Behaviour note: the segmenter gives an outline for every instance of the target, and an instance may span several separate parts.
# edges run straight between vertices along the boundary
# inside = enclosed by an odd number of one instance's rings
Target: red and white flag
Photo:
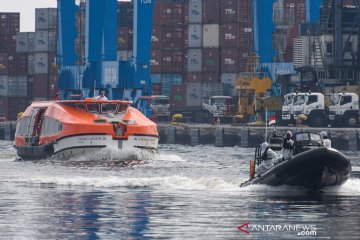
[[[275,116],[271,116],[269,120],[269,125],[273,125],[276,124],[276,117]]]

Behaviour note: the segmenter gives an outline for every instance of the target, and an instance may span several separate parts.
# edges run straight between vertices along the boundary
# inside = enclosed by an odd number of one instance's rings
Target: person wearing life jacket
[[[105,92],[106,91],[102,90],[99,96],[96,97],[95,100],[103,100],[107,101],[109,99],[105,96]]]
[[[269,169],[273,166],[274,162],[277,158],[277,154],[271,149],[269,148],[269,144],[266,142],[265,142],[260,145],[261,149],[261,155],[262,163],[257,167],[255,176],[259,176],[263,173]]]
[[[281,160],[286,160],[290,159],[293,155],[294,141],[290,138],[292,138],[292,133],[289,131],[287,131],[285,135],[284,141],[283,142],[282,151],[283,159]]]
[[[322,139],[323,146],[325,146],[327,148],[331,148],[331,141],[328,136],[326,132],[324,131],[323,130],[320,134],[320,135]]]

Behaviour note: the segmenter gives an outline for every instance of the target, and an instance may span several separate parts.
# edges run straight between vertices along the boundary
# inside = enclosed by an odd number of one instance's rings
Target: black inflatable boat
[[[241,187],[253,184],[264,184],[273,186],[282,185],[288,185],[305,187],[310,190],[316,191],[324,187],[331,186],[340,185],[350,178],[351,168],[351,163],[347,157],[335,149],[323,147],[321,143],[321,139],[319,134],[307,132],[303,132],[294,134],[294,156],[289,159],[274,165],[258,177],[252,178],[242,184]],[[260,150],[257,148],[255,156],[256,165],[261,165],[261,157]]]

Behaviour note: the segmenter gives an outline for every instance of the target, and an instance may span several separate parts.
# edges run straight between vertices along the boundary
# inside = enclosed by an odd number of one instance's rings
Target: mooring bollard
[[[358,136],[357,132],[350,132],[346,135],[348,135],[348,150],[351,151],[357,151],[358,149]]]
[[[166,129],[167,139],[166,143],[169,144],[175,144],[176,142],[176,127],[172,126],[170,126]]]
[[[245,129],[241,129],[240,132],[241,143],[241,147],[249,147],[249,129],[247,128],[243,128]]]
[[[220,147],[224,146],[224,128],[220,127],[219,127],[215,129],[215,146]]]
[[[199,140],[200,130],[198,129],[191,129],[190,132],[191,142],[191,146],[195,146],[199,145]]]

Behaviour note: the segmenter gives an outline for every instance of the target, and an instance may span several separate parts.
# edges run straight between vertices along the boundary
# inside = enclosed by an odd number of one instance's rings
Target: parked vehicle
[[[359,96],[354,93],[335,93],[332,97],[332,103],[329,107],[329,122],[331,126],[344,127],[359,127]]]

